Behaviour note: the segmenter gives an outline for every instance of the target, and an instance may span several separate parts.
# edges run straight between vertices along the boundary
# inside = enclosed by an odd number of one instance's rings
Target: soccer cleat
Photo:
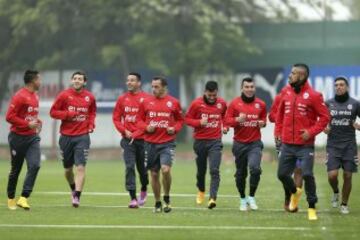
[[[8,205],[8,209],[12,210],[16,210],[17,208],[16,200],[14,199],[8,199],[7,203]]]
[[[292,194],[291,195],[289,207],[289,209],[291,212],[295,212],[298,207],[298,204],[302,193],[302,189],[301,188],[297,188],[296,192]]]
[[[212,209],[216,207],[216,201],[212,198],[211,197],[208,203],[208,209]]]
[[[349,214],[349,209],[347,205],[341,205],[340,208],[340,212],[343,214]]]
[[[162,211],[162,203],[160,202],[156,202],[155,205],[153,212],[156,213],[161,213]]]
[[[247,203],[249,206],[251,210],[257,210],[258,208],[257,204],[256,203],[255,197],[248,197],[247,202]]]
[[[74,208],[78,208],[80,204],[80,200],[75,194],[75,192],[72,192],[72,205]]]
[[[318,219],[317,215],[316,210],[315,208],[308,208],[308,220],[316,220]]]
[[[202,204],[204,202],[205,198],[205,192],[202,192],[200,190],[197,194],[196,201],[197,204]]]
[[[166,203],[165,202],[164,207],[163,209],[164,213],[168,213],[171,212],[172,208],[170,204],[171,203]]]
[[[331,202],[333,208],[337,208],[339,205],[339,193],[334,193],[332,197]]]
[[[140,197],[138,201],[139,206],[143,206],[146,202],[147,198],[147,191],[141,191],[140,193]]]
[[[246,198],[240,198],[240,208],[239,206],[240,211],[247,211],[248,209],[247,202]]]
[[[136,199],[132,199],[134,200],[131,200],[128,206],[130,208],[138,208],[138,201]]]
[[[17,202],[16,205],[24,209],[25,210],[30,210],[30,206],[27,201],[27,198],[23,197],[20,197]]]

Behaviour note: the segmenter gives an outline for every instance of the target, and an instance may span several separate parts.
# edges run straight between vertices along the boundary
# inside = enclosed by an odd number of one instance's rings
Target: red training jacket
[[[93,131],[95,127],[96,107],[96,103],[95,98],[89,90],[84,89],[79,92],[75,91],[73,88],[69,88],[59,93],[52,106],[50,110],[50,116],[55,119],[61,119],[60,133],[63,135],[72,136],[77,136],[85,134]]]
[[[113,122],[117,130],[121,133],[123,137],[126,137],[125,130],[127,130],[133,133],[137,130],[137,116],[139,109],[140,104],[147,98],[151,95],[142,91],[141,92],[135,93],[128,92],[119,97],[116,103],[115,107],[113,111]],[[136,139],[143,139],[145,134],[140,134],[142,135],[136,136]]]
[[[290,87],[284,88],[281,92],[281,100],[276,119],[276,132],[281,133],[281,141],[286,144],[303,145],[313,145],[315,140],[315,136],[325,129],[330,120],[330,116],[321,94],[311,88],[307,81],[298,94]],[[308,130],[311,136],[309,140],[305,141],[300,137],[304,129]]]
[[[258,123],[259,120],[266,122],[266,105],[260,98],[255,98],[253,102],[249,103],[244,102],[240,97],[236,97],[230,104],[227,111],[225,119],[228,126],[234,127],[234,135],[233,140],[244,143],[250,143],[261,139],[261,134],[260,129]],[[241,123],[237,122],[235,117],[238,117],[240,113],[246,114],[246,118],[245,122]]]
[[[185,117],[185,123],[190,126],[194,128],[194,133],[193,135],[195,139],[221,139],[222,133],[222,129],[224,124],[226,109],[227,109],[226,102],[222,98],[218,97],[215,103],[211,105],[204,102],[203,96],[195,99],[191,104]],[[206,126],[201,126],[200,121],[203,116],[207,118],[208,122]]]
[[[17,91],[10,101],[7,113],[6,114],[6,121],[11,124],[10,131],[20,135],[31,135],[36,134],[37,130],[29,128],[29,122],[36,120],[41,123],[40,119],[38,119],[39,105],[39,99],[38,95],[34,92],[29,91],[28,89],[24,87]]]
[[[184,120],[182,114],[182,110],[179,101],[175,98],[167,94],[164,98],[158,98],[151,96],[143,101],[140,106],[138,116],[138,129],[142,132],[144,132],[144,140],[151,143],[163,143],[171,141],[175,139],[177,133],[181,130]],[[155,127],[155,131],[152,133],[145,132],[148,125],[151,125]],[[169,135],[167,132],[167,127],[175,127],[175,134]],[[136,138],[136,134],[134,137]]]

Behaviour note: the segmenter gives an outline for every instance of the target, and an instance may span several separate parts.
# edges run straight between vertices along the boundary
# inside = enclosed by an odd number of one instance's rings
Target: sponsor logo
[[[151,120],[149,124],[149,125],[154,127],[157,128],[168,128],[169,124],[170,123],[166,120],[157,121]]]
[[[15,150],[13,149],[11,152],[12,155],[15,156],[17,155],[15,154],[17,154]]]
[[[353,108],[352,104],[349,104],[347,107],[348,110],[352,110]]]
[[[304,100],[305,99],[308,99],[309,97],[309,93],[307,92],[306,91],[303,95]]]

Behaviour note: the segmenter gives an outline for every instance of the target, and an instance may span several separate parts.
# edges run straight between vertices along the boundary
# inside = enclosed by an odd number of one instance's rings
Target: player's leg
[[[341,166],[341,151],[333,147],[331,147],[327,146],[326,150],[327,152],[326,167],[327,165],[328,181],[330,186],[331,186],[333,193],[332,200],[331,198],[331,203],[334,208],[337,208],[339,205],[339,192],[338,173]]]
[[[247,164],[248,162],[247,153],[248,147],[247,149],[247,144],[243,144],[236,141],[233,142],[232,152],[235,158],[235,162],[236,168],[235,178],[236,186],[240,195],[240,208],[239,206],[240,211],[247,211],[247,203],[245,191],[246,184],[247,170]]]
[[[248,203],[250,207],[250,209],[255,210],[259,209],[258,208],[255,198],[255,194],[259,184],[260,180],[260,176],[262,172],[261,167],[261,159],[262,155],[263,143],[260,141],[251,144],[250,149],[248,155],[248,162],[250,173],[250,190],[248,199]]]
[[[136,178],[135,173],[136,153],[136,149],[134,143],[130,144],[130,140],[125,138],[122,138],[121,142],[121,146],[123,149],[123,155],[125,166],[125,185],[126,189],[129,193],[130,197],[130,202],[128,206],[130,208],[138,208],[138,203],[136,195]]]
[[[198,191],[196,201],[197,204],[201,204],[204,202],[205,196],[205,181],[207,166],[207,162],[208,152],[206,144],[208,142],[205,140],[195,140],[193,146],[194,151],[196,155],[196,165],[197,169],[196,180],[197,180],[196,185],[198,189]]]
[[[147,197],[147,187],[149,183],[149,179],[147,169],[145,168],[145,164],[144,145],[144,141],[142,140],[137,140],[135,141],[136,153],[136,165],[140,180],[141,186],[140,196],[138,202],[140,206],[144,205],[146,201]]]
[[[209,156],[209,170],[211,179],[210,184],[210,197],[208,205],[209,210],[217,206],[216,205],[217,194],[220,182],[220,168],[221,160],[223,145],[221,141],[222,140],[213,140],[208,142],[209,148],[208,154]]]
[[[165,204],[164,207],[164,212],[167,213],[171,211],[170,197],[171,183],[172,183],[171,168],[173,162],[175,151],[175,146],[176,146],[174,142],[170,142],[168,143],[162,144],[161,149],[162,147],[160,154],[160,161],[162,177],[162,181],[164,193],[163,199]]]

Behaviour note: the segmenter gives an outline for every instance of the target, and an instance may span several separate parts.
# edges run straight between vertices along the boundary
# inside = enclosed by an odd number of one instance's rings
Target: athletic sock
[[[315,208],[315,203],[309,203],[309,208]]]
[[[132,200],[136,199],[136,190],[129,190],[129,192],[131,199]]]
[[[341,205],[343,206],[347,206],[347,203],[342,202]]]
[[[81,194],[83,192],[79,191],[75,191],[75,196],[78,197],[79,200],[81,196]]]
[[[141,191],[146,192],[147,190],[147,186],[146,185],[141,187]]]
[[[170,196],[163,196],[163,199],[166,204],[169,204],[170,202]]]
[[[158,208],[162,206],[162,205],[161,201],[157,201],[155,204],[155,207]]]
[[[75,191],[75,183],[71,183],[73,184],[69,184],[70,187],[72,191]]]

